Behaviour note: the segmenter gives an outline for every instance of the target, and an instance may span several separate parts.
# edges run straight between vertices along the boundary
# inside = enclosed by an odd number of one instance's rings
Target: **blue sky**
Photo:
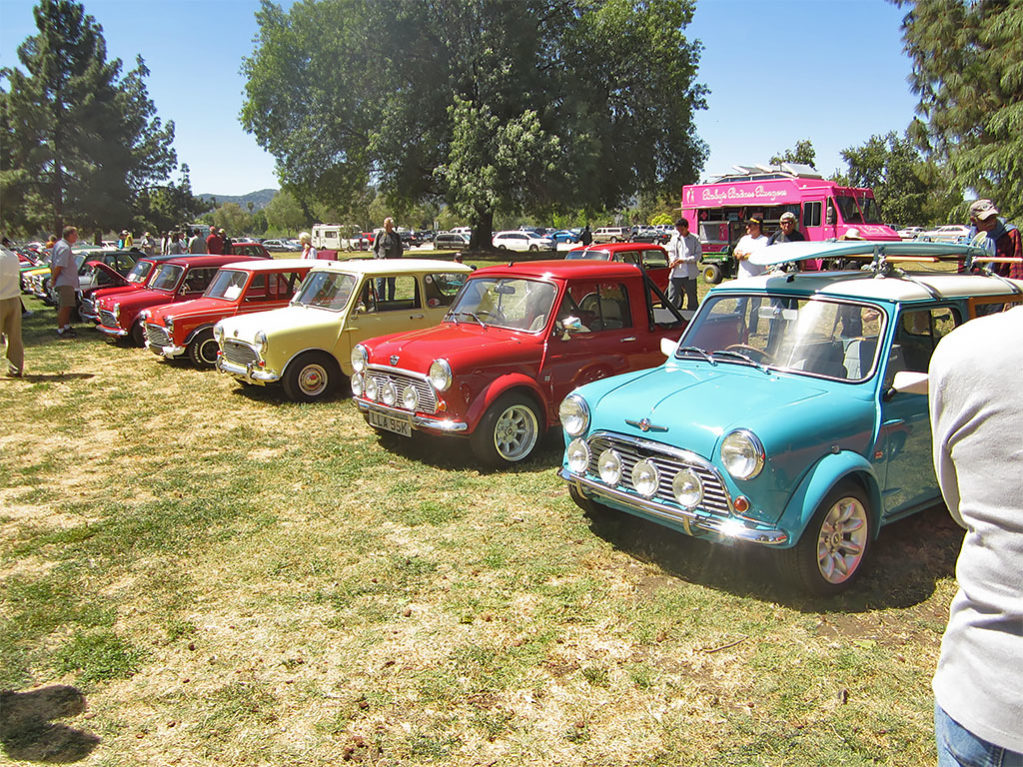
[[[815,145],[819,170],[826,174],[845,167],[839,151],[863,143],[872,135],[905,130],[917,101],[908,88],[909,60],[903,52],[899,26],[904,12],[884,0],[700,0],[687,35],[704,43],[698,80],[709,87],[708,109],[697,114],[698,133],[711,149],[704,176],[727,170],[733,164],[761,163],[806,137]],[[151,72],[146,85],[162,119],[175,121],[177,158],[190,166],[193,191],[233,196],[277,185],[273,161],[241,127],[238,119],[243,97],[242,58],[251,52],[257,29],[254,16],[259,0],[84,0],[85,9],[102,25],[110,57],[122,58],[126,70],[133,67],[136,54],[141,54]],[[34,32],[33,0],[0,0],[0,66],[17,65],[16,47]]]

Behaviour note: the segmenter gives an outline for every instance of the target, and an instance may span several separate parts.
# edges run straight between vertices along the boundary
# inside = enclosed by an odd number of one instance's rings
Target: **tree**
[[[269,229],[277,232],[294,233],[308,225],[309,221],[295,196],[286,190],[279,190],[263,210]]]
[[[256,50],[242,65],[248,79],[241,121],[277,159],[281,181],[320,203],[343,209],[373,181],[395,212],[419,202],[446,200],[449,209],[474,225],[474,246],[491,227],[494,213],[549,215],[560,210],[619,208],[639,191],[676,191],[696,177],[707,151],[694,132],[693,111],[704,107],[705,88],[694,81],[701,46],[682,34],[692,17],[694,0],[524,0],[515,3],[478,0],[323,0],[317,3],[295,3],[287,13],[270,0],[262,0]]]
[[[917,123],[913,138],[939,163],[947,162],[957,186],[974,190],[978,195],[995,199],[1002,213],[1011,218],[1023,214],[1023,30],[1023,5],[1017,0],[892,0],[897,6],[910,6],[902,25],[905,48],[912,61],[911,85],[920,98],[917,110],[924,120]]]
[[[849,168],[847,183],[853,186],[872,188],[880,207],[884,220],[903,224],[918,223],[924,220],[923,211],[930,189],[923,176],[923,161],[918,150],[910,140],[898,137],[893,131],[883,136],[874,135],[862,146],[845,148],[841,153]]]
[[[181,175],[178,181],[149,187],[144,187],[138,191],[132,223],[133,231],[165,232],[185,224],[194,222],[204,213],[212,209],[212,204],[192,194],[188,165],[184,163],[181,167]]]
[[[131,220],[136,191],[166,179],[177,162],[172,146],[174,134],[173,122],[162,125],[144,84],[148,71],[140,56],[134,69],[121,78],[121,60],[107,61],[102,28],[74,0],[40,0],[34,11],[38,34],[26,39],[18,49],[18,57],[25,70],[7,67],[0,71],[0,104],[3,150],[0,154],[0,195],[2,220],[26,227],[50,226],[58,233],[67,220],[87,229],[120,229]]]
[[[230,236],[235,237],[249,230],[251,222],[251,217],[238,203],[228,202],[213,211],[213,220],[218,228],[223,228]]]
[[[815,168],[816,152],[810,139],[797,140],[794,147],[786,150],[779,155],[772,156],[769,161],[773,165],[785,162],[804,164]]]

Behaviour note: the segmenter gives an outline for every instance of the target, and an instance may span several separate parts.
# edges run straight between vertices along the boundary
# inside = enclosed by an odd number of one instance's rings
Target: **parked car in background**
[[[352,374],[351,351],[356,343],[372,336],[430,326],[440,321],[471,269],[464,265],[445,261],[405,258],[316,262],[287,308],[224,319],[214,326],[214,336],[221,350],[216,367],[244,384],[266,385],[280,382],[287,397],[293,401],[310,402],[329,398],[341,389],[346,378]],[[388,281],[393,281],[393,297],[388,299]]]
[[[433,246],[435,250],[461,250],[468,247],[469,243],[469,235],[464,233],[448,232],[442,232],[435,235],[433,241]]]
[[[612,261],[622,263],[633,263],[642,267],[662,292],[667,290],[670,272],[667,251],[660,245],[637,243],[605,243],[605,244],[585,246],[568,251],[564,256],[568,260]]]
[[[266,239],[262,241],[263,247],[269,252],[273,253],[278,252],[291,252],[292,249],[290,244],[286,241],[281,239]]]
[[[707,294],[679,343],[664,345],[667,361],[653,369],[583,385],[566,398],[559,410],[567,444],[561,472],[574,500],[584,509],[605,508],[634,515],[687,534],[730,545],[741,543],[776,548],[785,574],[806,591],[826,595],[846,589],[857,575],[883,526],[942,501],[933,471],[926,389],[920,390],[934,346],[961,322],[1023,302],[1023,282],[976,274],[906,272],[924,259],[986,258],[986,251],[968,246],[904,242],[800,242],[764,248],[751,259],[767,267],[814,258],[859,260],[869,271],[775,273],[720,285]]]
[[[916,226],[911,226],[896,230],[901,240],[911,240],[916,238],[920,233],[924,231],[922,227]]]
[[[554,246],[554,241],[547,237],[542,237],[530,231],[500,231],[494,234],[492,240],[493,246],[500,250],[510,250],[518,252],[537,252],[541,250],[552,250]]]
[[[609,242],[624,242],[628,241],[631,233],[631,228],[622,226],[615,226],[613,227],[600,227],[592,231],[592,242],[597,244]]]
[[[146,310],[159,305],[184,301],[201,296],[221,267],[234,262],[252,260],[252,257],[229,255],[194,255],[173,257],[155,264],[152,277],[145,288],[117,292],[99,297],[94,300],[94,310],[98,318],[97,329],[112,339],[126,339],[136,346],[142,346],[145,341],[144,323],[147,317]]]
[[[186,355],[197,368],[211,368],[216,364],[219,348],[212,332],[216,322],[227,317],[271,310],[287,306],[305,276],[314,264],[311,260],[279,259],[238,262],[221,267],[206,290],[200,298],[158,306],[149,310],[144,324],[146,347],[163,358],[172,359]]]
[[[666,244],[671,238],[671,234],[662,231],[652,226],[641,226],[633,228],[630,238],[630,242],[643,243],[647,243]]]
[[[163,261],[173,258],[181,258],[181,255],[162,255],[140,257],[126,275],[122,275],[104,265],[94,267],[104,272],[108,284],[95,287],[89,290],[79,291],[78,297],[78,310],[82,321],[99,321],[95,309],[95,302],[100,296],[111,295],[145,288],[154,273],[154,267]]]
[[[245,256],[268,259],[272,258],[271,253],[265,248],[263,244],[252,240],[240,239],[232,241],[231,248],[231,253],[226,255]]]
[[[357,344],[351,356],[353,398],[372,428],[411,437],[415,431],[467,438],[477,459],[484,465],[511,464],[530,457],[547,428],[558,423],[558,404],[569,391],[586,382],[660,363],[660,339],[676,338],[686,323],[641,269],[633,264],[549,260],[488,267],[474,271],[440,326],[375,338]]]
[[[579,242],[579,233],[572,230],[557,230],[548,235],[557,244],[565,243],[570,244],[574,244]]]
[[[956,243],[967,243],[971,236],[971,228],[963,225],[945,225],[933,229],[922,231],[916,235],[916,239],[925,242]]]

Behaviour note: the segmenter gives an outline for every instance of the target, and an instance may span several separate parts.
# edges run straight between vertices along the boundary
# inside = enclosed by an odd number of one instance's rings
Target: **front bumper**
[[[360,411],[365,415],[371,410],[380,413],[400,418],[410,418],[413,429],[428,431],[438,434],[458,434],[468,431],[468,424],[460,420],[431,417],[418,414],[413,414],[406,410],[391,407],[377,403],[370,403],[362,399],[352,397]]]
[[[145,342],[145,347],[157,355],[168,359],[180,357],[185,353],[187,347],[170,344],[162,346],[157,344],[153,344],[147,339]]]
[[[580,495],[600,501],[608,501],[613,507],[625,510],[681,530],[690,536],[743,541],[774,547],[785,547],[789,542],[789,535],[784,531],[772,526],[758,525],[732,517],[724,517],[702,513],[698,509],[690,511],[665,504],[614,488],[602,483],[576,474],[563,467],[559,472],[559,476],[573,487]]]
[[[128,335],[128,331],[120,327],[115,328],[100,324],[99,323],[96,327],[99,331],[107,335],[115,337],[124,337]]]
[[[241,364],[230,362],[222,354],[218,357],[216,365],[217,369],[247,383],[262,385],[279,381],[281,376],[275,372],[262,369],[255,363]]]

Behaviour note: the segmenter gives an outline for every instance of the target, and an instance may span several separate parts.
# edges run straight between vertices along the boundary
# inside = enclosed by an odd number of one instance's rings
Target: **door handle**
[[[417,315],[412,315],[411,314],[410,319],[424,319],[425,315],[421,314],[415,314]]]
[[[631,337],[626,337],[621,339],[620,341],[621,343],[634,342],[638,339],[637,338],[633,336],[629,336]]]

